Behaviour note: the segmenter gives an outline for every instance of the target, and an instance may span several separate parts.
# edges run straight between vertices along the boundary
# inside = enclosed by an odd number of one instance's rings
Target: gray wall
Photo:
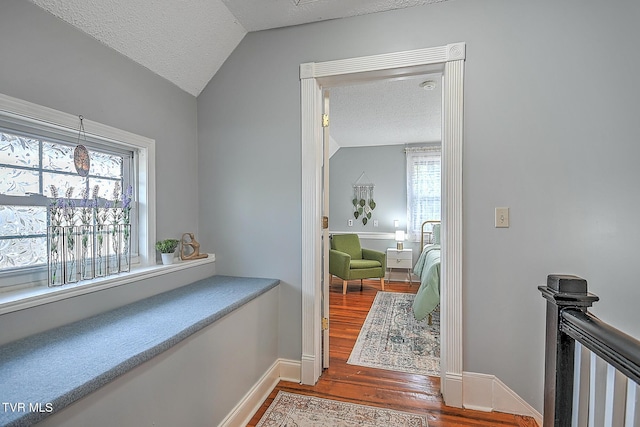
[[[158,238],[180,237],[186,231],[197,231],[197,210],[198,198],[196,181],[197,131],[196,99],[172,84],[27,1],[15,0],[1,0],[0,5],[0,56],[2,63],[0,78],[0,93],[11,96],[74,115],[82,114],[85,118],[156,140],[157,228]]]
[[[197,210],[198,198],[196,182],[197,128],[196,99],[175,86],[27,1],[15,0],[1,0],[0,5],[0,56],[2,63],[0,75],[0,93],[72,114],[81,114],[88,119],[151,138],[156,139],[157,199],[157,233],[159,238],[180,236],[185,231],[197,231]],[[193,271],[177,273],[138,283],[134,286],[116,288],[0,316],[0,343],[89,316],[132,301],[197,280],[213,273],[214,264]]]
[[[632,0],[511,2],[500,0],[457,0],[397,11],[248,34],[198,99],[200,227],[203,238],[218,255],[220,272],[278,277],[284,281],[281,290],[281,357],[300,358],[301,209],[300,104],[299,64],[435,46],[462,41],[467,43],[463,169],[464,243],[463,282],[464,371],[494,374],[541,412],[542,401],[544,303],[537,290],[549,273],[574,273],[588,278],[591,290],[602,298],[593,310],[599,317],[640,337],[637,306],[640,292],[633,269],[640,233],[638,225],[640,169],[635,164],[640,155],[640,123],[636,117],[640,88],[637,81],[640,4]],[[494,207],[510,206],[511,229],[494,229]]]
[[[329,167],[329,190],[330,200],[329,227],[331,231],[339,231],[355,233],[362,232],[378,232],[391,233],[395,232],[394,223],[396,219],[400,221],[400,229],[406,229],[406,162],[403,145],[391,145],[371,147],[349,147],[341,148],[331,157]],[[360,183],[373,183],[376,207],[372,212],[372,217],[364,226],[360,218],[355,219],[353,213],[353,186],[364,171],[366,175]],[[353,226],[348,227],[348,219],[353,219]],[[378,227],[374,226],[373,220],[378,220]]]

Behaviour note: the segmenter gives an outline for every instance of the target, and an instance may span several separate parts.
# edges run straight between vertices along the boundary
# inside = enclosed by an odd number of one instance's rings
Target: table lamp
[[[403,250],[403,242],[405,239],[405,232],[402,230],[396,230],[395,233],[395,239],[397,242],[397,250]]]

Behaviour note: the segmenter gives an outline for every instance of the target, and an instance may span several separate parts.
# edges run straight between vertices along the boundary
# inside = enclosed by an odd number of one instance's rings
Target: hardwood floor
[[[360,292],[360,281],[350,281],[346,296],[342,294],[342,282],[336,279],[332,285],[330,296],[330,367],[326,369],[315,386],[302,385],[297,383],[281,381],[272,392],[247,426],[252,427],[256,425],[280,390],[295,393],[410,412],[424,414],[427,418],[430,427],[451,426],[504,426],[537,427],[536,422],[531,418],[501,413],[490,413],[454,408],[445,406],[440,395],[440,378],[436,378],[351,365],[346,363],[379,287],[379,281],[364,281],[364,289]],[[417,293],[418,285],[414,283],[410,288],[408,283],[392,282],[384,286],[387,292]]]

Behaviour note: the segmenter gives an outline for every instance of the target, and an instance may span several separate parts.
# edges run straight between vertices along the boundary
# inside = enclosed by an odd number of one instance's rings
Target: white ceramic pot
[[[174,253],[161,253],[162,261],[163,265],[168,265],[173,264],[174,258]]]

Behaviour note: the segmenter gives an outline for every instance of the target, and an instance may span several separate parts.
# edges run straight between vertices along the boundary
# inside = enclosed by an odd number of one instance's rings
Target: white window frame
[[[428,218],[422,219],[419,223],[413,224],[413,219],[415,207],[413,197],[413,167],[416,157],[436,157],[442,160],[442,151],[440,146],[428,146],[424,147],[411,147],[405,149],[406,157],[407,198],[407,227],[408,239],[415,241],[420,241],[421,225],[424,220],[440,220],[442,216],[442,190],[440,184],[440,200],[441,205],[439,218]],[[442,161],[441,163],[441,172],[442,170]]]
[[[104,144],[119,148],[133,151],[136,168],[133,179],[137,181],[138,209],[138,267],[144,267],[155,265],[156,261],[155,245],[156,215],[155,186],[155,140],[92,121],[85,118],[83,122],[87,138],[98,140]],[[62,112],[2,94],[0,94],[0,118],[3,122],[14,123],[21,127],[28,127],[32,133],[37,134],[39,130],[47,134],[57,135],[62,139],[77,138],[79,122],[78,116]],[[31,286],[45,284],[41,278],[31,272],[20,274],[13,274],[0,279],[0,287],[15,285]]]

